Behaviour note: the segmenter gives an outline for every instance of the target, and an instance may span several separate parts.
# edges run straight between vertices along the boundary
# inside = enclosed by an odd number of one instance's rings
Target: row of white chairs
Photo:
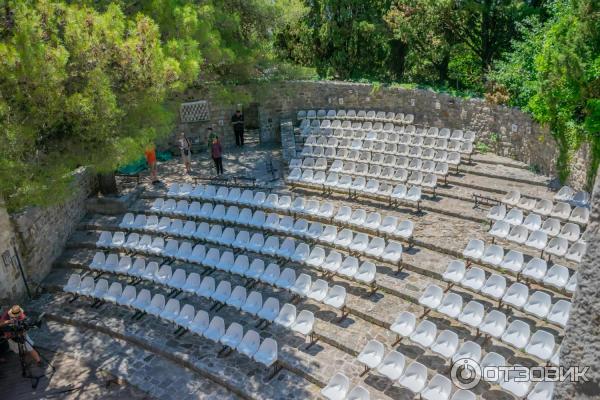
[[[495,210],[491,209],[487,216],[491,221],[495,221],[490,230],[490,233],[495,232],[501,234],[497,237],[503,238],[502,232],[506,232],[507,236],[512,227],[521,226],[529,231],[535,231],[540,230],[550,236],[555,236],[562,237],[572,242],[579,240],[581,233],[581,229],[579,224],[572,222],[561,223],[559,219],[551,217],[544,220],[539,214],[531,213],[525,217],[523,211],[518,208],[514,208],[507,212],[495,212],[499,209]],[[585,207],[581,210],[587,210]]]
[[[572,207],[569,203],[560,201],[554,202],[547,199],[541,199],[537,200],[533,198],[523,196],[517,191],[510,191],[501,199],[501,203],[509,206],[516,207],[544,216],[550,216],[562,219],[563,220],[569,220],[573,211]],[[575,205],[575,208],[585,208],[589,206],[580,203]],[[584,212],[578,211],[579,215]]]
[[[397,166],[406,168],[412,159],[419,159],[423,161],[445,162],[452,165],[458,165],[461,160],[461,156],[459,152],[449,152],[445,150],[422,149],[419,147],[409,147],[405,145],[401,145],[388,149],[383,150],[394,150],[394,152],[366,150],[351,150],[339,148],[324,148],[322,157],[318,157],[317,160],[321,158],[336,160],[368,163],[383,166]],[[312,152],[322,152],[316,148],[310,149],[310,155],[307,148],[307,154],[301,154],[301,158],[314,158]],[[323,161],[314,161],[316,165],[312,168],[322,169]],[[306,162],[311,164],[311,161]]]
[[[590,207],[590,194],[585,191],[576,191],[568,186],[563,186],[554,196],[554,200],[568,203],[574,206]]]
[[[453,260],[448,263],[446,270],[441,276],[445,281],[452,282],[471,289],[494,299],[500,299],[504,294],[504,290],[500,290],[502,287],[506,288],[506,279],[501,275],[493,273],[487,279],[484,271],[480,268],[476,267],[471,267],[468,271],[463,260]],[[571,276],[568,268],[558,264],[553,264],[548,270],[546,261],[539,258],[532,258],[519,272],[528,278],[552,287],[574,293],[577,287],[577,271]],[[509,257],[505,256],[506,262],[510,267],[514,268],[514,264],[519,263],[523,266],[522,254],[512,250],[509,252],[515,252]],[[465,286],[460,283],[464,280],[469,283]]]
[[[261,227],[272,231],[286,233],[309,238],[354,252],[381,259],[388,262],[395,263],[400,261],[403,246],[398,242],[377,236],[371,237],[365,233],[352,231],[351,229],[345,228],[339,231],[335,225],[312,224],[313,229],[309,235],[309,222],[304,219],[295,220],[290,216],[281,217],[276,214],[271,214],[262,222]],[[249,232],[241,230],[236,234],[235,230],[231,227],[223,229],[221,225],[210,225],[206,223],[200,223],[194,232],[190,220],[183,225],[184,221],[175,219],[163,232],[170,234],[191,237],[220,244],[257,252],[276,253],[279,249],[279,239],[272,235],[265,241],[263,233],[255,233],[251,236]],[[408,240],[412,234],[413,224],[408,222],[395,231],[398,236],[403,235]],[[300,242],[291,256],[292,261],[302,261],[304,257],[303,252],[307,245]],[[140,241],[139,235],[130,234],[128,241],[124,245],[127,249]],[[360,221],[362,213],[356,212],[355,221]],[[168,243],[165,251],[172,255],[173,250],[168,250]],[[346,218],[342,213],[338,218]],[[144,225],[138,229],[145,229]],[[171,226],[176,223],[175,229]],[[131,215],[127,218],[131,221]],[[163,228],[167,225],[163,223]]]
[[[206,249],[203,245],[197,245],[192,248],[192,244],[188,242],[179,243],[176,239],[169,239],[165,245],[163,238],[146,239],[144,244],[137,233],[131,233],[125,241],[123,232],[115,232],[116,238],[108,232],[102,232],[96,246],[103,248],[122,248],[138,252],[142,252],[199,264],[206,267],[218,269],[228,272],[233,272],[236,260],[232,251],[225,251],[221,253],[219,249],[213,248]],[[301,243],[296,247],[294,238],[286,238],[280,248],[278,238],[271,235],[262,246],[250,250],[271,256],[277,256],[289,259],[293,261],[302,262],[310,252],[310,248],[306,243]],[[277,287],[291,291],[296,294],[308,296],[313,288],[310,276],[303,274],[297,278],[294,269],[286,268],[277,277],[274,283]],[[334,285],[330,288],[324,285],[322,281],[314,287],[314,299],[322,297],[321,302],[337,309],[344,310],[346,298],[346,291],[344,287],[339,285]],[[213,241],[219,244],[236,246],[233,241],[226,243],[219,242],[220,236],[214,234]],[[263,273],[273,273],[279,271],[278,267]],[[244,276],[244,270],[240,270],[239,274]],[[214,227],[222,228],[218,225]],[[325,290],[325,296],[322,295]],[[248,263],[244,262],[244,266]]]
[[[502,266],[505,256],[505,252],[504,248],[496,244],[486,245],[482,240],[476,239],[470,239],[462,254],[465,258],[489,264],[495,267]],[[581,240],[570,245],[566,239],[558,237],[554,237],[543,247],[534,247],[532,243],[529,244],[530,247],[537,248],[550,255],[554,255],[578,263],[582,258],[587,246],[585,242]],[[543,231],[535,231],[529,236],[545,234]],[[527,234],[527,229],[520,227],[526,230],[522,231],[524,238]],[[506,268],[518,273],[513,268]],[[519,243],[519,242],[513,238],[513,241]]]
[[[551,201],[546,199],[542,199],[537,202],[535,207],[531,213],[525,215],[521,208],[516,207],[509,209],[503,204],[495,205],[488,211],[487,218],[494,221],[499,221],[503,220],[512,225],[524,225],[531,230],[536,230],[532,228],[545,229],[549,235],[556,236],[560,231],[560,220],[565,221],[570,221],[584,226],[589,222],[590,210],[586,207],[575,207],[572,209],[567,203],[559,202],[553,205]],[[541,217],[550,217],[543,221]]]
[[[90,264],[90,269],[124,275],[150,281],[216,301],[225,302],[231,297],[240,298],[231,293],[231,284],[227,281],[221,281],[218,285],[213,277],[207,276],[202,279],[198,273],[193,272],[185,275],[185,270],[179,269],[172,274],[170,266],[166,265],[159,267],[157,262],[152,261],[147,264],[145,259],[140,257],[133,259],[129,256],[120,257],[116,254],[112,253],[107,256],[102,252],[97,252]],[[286,267],[282,272],[277,264],[271,263],[266,266],[262,259],[256,258],[251,263],[246,255],[238,255],[234,261],[232,252],[225,252],[220,256],[208,256],[210,267],[263,283],[279,289],[292,290],[292,288],[301,288],[307,278],[296,278],[295,270]],[[312,312],[304,310],[297,315],[295,306],[286,302],[280,310],[278,298],[270,297],[262,304],[262,294],[257,294],[251,294],[247,297],[248,305],[242,305],[242,310],[248,312],[256,312],[256,316],[266,321],[278,324],[307,336],[313,334],[314,316]],[[189,257],[177,257],[181,260],[201,264],[206,257],[206,248],[202,245],[196,245]],[[325,289],[324,284],[315,282],[308,293],[309,298],[321,297],[316,294]]]
[[[405,368],[406,358],[401,352],[393,350],[386,354],[385,347],[382,343],[376,340],[369,340],[365,345],[357,357],[357,361],[365,366],[365,373],[371,369],[375,369],[380,373],[390,379],[398,382],[401,386],[406,388],[415,394],[419,394],[421,399],[432,400],[448,400],[453,390],[452,382],[446,377],[440,374],[434,375],[431,380],[427,383],[428,370],[426,366],[418,362],[414,361]],[[464,354],[460,351],[455,354]],[[453,358],[451,355],[446,358]]]
[[[352,109],[346,110],[342,109],[338,110],[327,110],[321,109],[317,110],[301,110],[297,112],[297,120],[306,119],[321,119],[330,118],[357,120],[370,120],[402,123],[411,124],[414,120],[414,114],[408,114],[400,113],[368,110],[370,111],[360,110],[357,111]]]
[[[384,180],[391,182],[401,182],[406,183],[414,187],[422,187],[431,189],[435,193],[437,186],[437,175],[433,173],[429,173],[425,174],[420,171],[412,171],[408,176],[408,171],[403,169],[394,169],[392,176],[382,176],[369,178],[355,173],[350,174],[344,173],[340,173],[337,184],[334,184],[338,172],[330,172],[326,175],[325,171],[314,171],[311,169],[305,169],[295,168],[290,171],[287,180],[291,182],[300,182],[319,185],[333,186],[339,189],[344,189],[344,182],[347,182],[349,191],[362,192],[375,195],[391,195],[395,188],[379,181]],[[348,182],[346,177],[350,177],[354,175],[354,179]],[[382,194],[380,186],[384,189]]]
[[[438,333],[437,327],[431,320],[423,320],[417,324],[417,318],[413,313],[406,311],[399,314],[391,325],[390,330],[397,334],[399,339],[408,338],[418,345],[454,362],[467,358],[477,362],[481,368],[504,366],[508,365],[505,357],[492,351],[482,357],[482,350],[480,345],[471,341],[466,341],[459,347],[459,336],[449,328]],[[480,377],[491,384],[500,384],[501,388],[520,397],[525,396],[529,391],[529,387],[524,388],[514,384],[502,374],[488,377],[484,375]],[[535,400],[550,399],[554,386],[542,385],[530,391],[528,399]],[[551,357],[550,363],[559,366],[560,346]],[[377,361],[376,357],[382,354],[380,346],[373,344],[371,352]],[[543,340],[544,336],[538,335],[535,342],[532,346],[539,346],[538,340]]]
[[[578,242],[572,245],[568,253],[562,253],[563,248],[566,250],[569,245],[569,241],[577,241],[579,238],[579,229],[577,225],[565,225],[557,238],[551,238],[549,242],[548,234],[542,230],[529,231],[525,226],[520,225],[512,226],[504,221],[497,221],[490,229],[489,234],[496,238],[503,239],[541,251],[551,250],[548,254],[559,255],[564,255],[571,261],[579,262],[583,254],[582,252],[585,248],[582,242]]]
[[[264,202],[240,202],[239,188],[232,188],[228,194],[235,193],[237,197],[225,196],[228,201],[241,205],[245,204],[280,211],[287,211],[297,215],[305,215],[328,219],[332,218],[336,223],[344,225],[359,226],[372,231],[409,240],[412,238],[414,224],[408,220],[400,221],[397,217],[390,215],[382,215],[377,212],[368,213],[361,208],[353,209],[348,206],[341,206],[336,211],[332,202],[322,201],[298,196],[293,199],[288,195],[280,196],[271,193]],[[156,198],[150,210],[175,215],[189,215],[217,219],[224,218],[229,213],[230,208],[226,209],[217,206],[211,207],[210,203],[199,204],[194,202],[180,201],[176,202],[171,199]],[[147,222],[144,215],[134,215],[130,213],[124,217],[120,227],[127,229],[128,227],[139,228],[145,227],[152,230],[157,226],[159,231],[169,228],[169,220],[162,223],[155,217],[149,216]],[[264,226],[262,214],[256,211],[251,216],[250,212],[243,208],[237,215],[236,221],[241,221],[245,224],[257,227]],[[320,237],[324,230],[330,231],[327,225],[322,225],[323,231],[317,223],[312,223],[307,230],[307,236],[311,238]],[[255,196],[251,190],[245,190],[246,198],[252,200],[261,192],[257,192]],[[179,186],[172,187],[168,190],[178,192]],[[182,228],[183,231],[191,232],[191,223],[188,229]],[[230,214],[232,218],[236,215],[235,210]],[[266,215],[265,222],[270,216]],[[191,191],[192,187],[186,188]]]
[[[486,313],[484,306],[479,302],[471,300],[462,308],[462,298],[454,293],[449,293],[444,296],[444,289],[434,284],[430,284],[423,292],[418,301],[423,306],[427,309],[436,311],[494,338],[498,339],[528,354],[535,356],[544,361],[549,361],[555,353],[556,342],[553,334],[540,328],[532,335],[530,325],[520,319],[514,319],[509,325],[507,316],[502,311],[494,309]]]
[[[155,316],[169,323],[173,323],[178,326],[226,347],[235,350],[244,355],[267,367],[271,367],[278,360],[278,347],[275,339],[267,338],[261,341],[260,335],[255,330],[249,330],[244,334],[242,326],[234,321],[226,331],[224,320],[218,316],[214,316],[209,322],[209,316],[206,311],[200,310],[196,313],[192,305],[186,304],[181,307],[178,299],[172,298],[165,303],[165,298],[163,294],[157,293],[152,296],[150,290],[142,289],[136,296],[136,287],[128,285],[123,291],[120,282],[114,282],[109,286],[108,280],[100,279],[95,283],[93,277],[87,276],[82,279],[78,274],[72,274],[63,291],[78,295],[129,307],[143,313]]]
[[[297,200],[288,195],[279,195],[275,193],[267,194],[260,191],[255,192],[247,188],[242,192],[240,188],[229,188],[225,186],[203,185],[179,184],[175,183],[168,189],[167,197],[189,197],[193,199],[202,199],[210,201],[226,202],[235,204],[281,211],[291,211],[292,203]],[[417,186],[409,188],[401,184],[394,186],[382,183],[375,194],[386,197],[393,201],[406,200],[404,201],[419,203],[421,199],[421,188]],[[340,176],[336,173],[330,173],[322,186],[332,189],[347,191],[352,187],[352,177],[345,175]],[[177,202],[157,198],[151,207],[151,211],[160,211],[167,212],[176,208]],[[333,210],[333,205],[329,202],[322,202],[318,210]],[[306,201],[307,206],[310,201]]]
[[[188,275],[184,269],[178,269],[173,272],[170,265],[164,263],[161,267],[156,261],[149,262],[147,266],[144,258],[136,258],[133,262],[130,256],[124,256],[119,259],[118,255],[113,253],[107,256],[102,252],[97,252],[89,266],[91,270],[96,270],[124,275],[167,286],[172,289],[195,294],[221,304],[227,305],[255,316],[270,323],[274,321],[280,310],[279,299],[270,296],[263,304],[261,291],[254,291],[247,295],[245,286],[237,286],[232,289],[231,282],[224,280],[217,285],[214,277],[208,276],[201,280],[200,274],[193,272]],[[235,273],[241,275],[252,267],[255,271],[261,266],[250,266],[248,256],[240,255],[234,260],[233,253],[223,253],[229,256],[222,257],[216,268],[225,272]],[[264,270],[264,263],[260,260],[255,260],[255,263],[262,263],[262,270]],[[294,282],[293,288],[303,281]]]
[[[391,325],[390,330],[396,334],[398,339],[394,345],[404,338],[408,338],[413,342],[426,349],[430,350],[446,359],[450,359],[453,363],[466,358],[477,362],[481,368],[496,366],[507,366],[507,361],[503,356],[495,352],[488,352],[482,359],[482,349],[480,345],[471,341],[465,341],[460,347],[458,334],[451,329],[444,330],[439,332],[437,327],[431,320],[422,320],[419,324],[416,314],[406,311],[399,314]],[[522,392],[507,381],[503,381],[504,376],[496,376],[490,377],[482,376],[483,379],[491,383],[499,383],[503,389],[515,394]],[[499,317],[491,312],[482,325],[485,330],[488,325],[498,323],[493,319]],[[560,345],[550,359],[550,363],[559,366]],[[529,398],[540,400],[546,397],[537,397],[544,388],[541,387],[533,390]],[[371,351],[372,354],[381,354],[381,350],[377,351]],[[500,323],[504,323],[501,316]],[[527,391],[519,396],[526,395]],[[549,388],[551,393],[554,388]],[[380,345],[375,347],[380,349]]]
[[[419,205],[422,196],[421,191],[421,186],[426,186],[429,182],[433,182],[435,175],[431,174],[427,182],[422,181],[420,186],[412,186],[409,188],[403,184],[392,185],[387,183],[381,183],[376,179],[370,179],[366,181],[365,177],[358,176],[353,179],[351,175],[343,174],[339,174],[336,172],[331,172],[325,176],[324,171],[318,171],[312,176],[309,171],[313,170],[304,170],[299,178],[296,171],[292,174],[292,179],[287,178],[291,183],[296,184],[301,183],[311,185],[316,185],[326,189],[347,192],[354,192],[369,195],[379,196],[387,198],[391,201],[405,201]]]
[[[494,273],[486,280],[484,271],[476,267],[468,269],[461,275],[460,269],[451,262],[443,277],[447,281],[488,297],[498,300],[502,303],[510,305],[538,319],[545,319],[549,322],[565,328],[570,313],[571,302],[564,300],[559,300],[553,304],[551,296],[541,291],[536,291],[530,294],[527,286],[517,281],[507,288],[507,284],[505,278]],[[446,307],[448,313],[458,313],[462,305],[462,298],[457,294],[451,294]]]
[[[305,148],[311,146],[313,150],[319,147],[326,150],[330,148],[363,151],[381,152],[394,155],[411,155],[416,152],[424,152],[427,150],[432,150],[456,152],[464,154],[471,154],[473,150],[473,146],[471,142],[463,142],[455,140],[441,139],[437,139],[426,137],[390,134],[389,141],[377,141],[370,139],[361,139],[339,138],[335,136],[309,135],[304,143]]]
[[[423,128],[412,125],[395,125],[391,122],[356,122],[326,119],[321,121],[304,119],[299,123],[299,131],[305,132],[309,130],[312,132],[333,132],[334,137],[354,139],[363,139],[386,142],[397,142],[394,136],[388,135],[403,135],[427,138],[436,138],[468,142],[473,142],[476,134],[472,131],[465,131],[458,129],[441,128],[435,127]]]
[[[288,233],[314,240],[320,240],[325,236],[325,243],[329,237],[337,237],[337,227],[317,222],[310,223],[305,218],[295,219],[290,216],[281,216],[272,212],[265,216],[263,212],[259,210],[252,214],[245,214],[244,209],[239,214],[227,211],[225,222],[235,214],[239,216],[235,223],[280,232]],[[135,215],[127,212],[118,226],[123,229],[147,230],[151,232],[163,232],[170,235],[202,239],[210,233],[210,225],[205,222],[197,224],[193,221],[166,217],[159,218],[155,214],[147,217],[143,214]],[[333,221],[364,228],[371,231],[382,233],[387,236],[398,237],[410,241],[414,227],[413,223],[407,220],[399,222],[396,216],[388,216],[382,219],[381,214],[374,212],[367,214],[365,210],[358,209],[353,212],[350,207],[342,206],[337,213]]]
[[[406,368],[406,378],[402,381],[411,388],[415,388],[423,383],[423,388],[420,392],[422,398],[427,399],[446,400],[450,397],[439,397],[446,392],[444,391],[447,387],[446,378],[438,374],[430,380],[426,389],[427,375],[422,375],[423,369],[420,363],[414,362]],[[338,372],[331,378],[326,387],[321,390],[321,394],[326,398],[330,400],[369,400],[369,396],[368,391],[359,385],[350,391],[350,379],[342,373]],[[467,390],[457,389],[450,400],[476,400],[476,395],[472,392]],[[393,368],[401,362],[404,366],[404,358],[400,353],[391,351],[389,357],[391,359],[386,358],[383,363]],[[403,361],[399,361],[401,355]]]
[[[445,152],[450,153],[445,157],[451,160],[459,159],[461,154],[471,154],[472,148],[468,146],[456,146],[451,144],[446,146],[436,147],[412,146],[405,144],[389,144],[385,145],[381,143],[366,146],[370,142],[362,142],[358,141],[355,144],[351,143],[346,147],[329,147],[307,144],[305,144],[300,152],[300,156],[304,157],[351,158],[355,157],[356,152],[360,156],[368,152],[375,153],[381,153],[385,155],[401,156],[415,158],[422,158],[426,159],[435,157],[436,152],[442,156]]]
[[[360,163],[358,162],[335,160],[329,168],[329,172],[338,172],[347,174],[372,177],[404,182],[410,179],[409,173],[421,172],[421,177],[425,174],[433,174],[443,176],[448,176],[448,162],[436,162],[429,160],[423,161],[420,159],[414,158],[407,163],[403,163],[398,162],[392,166],[386,164]]]

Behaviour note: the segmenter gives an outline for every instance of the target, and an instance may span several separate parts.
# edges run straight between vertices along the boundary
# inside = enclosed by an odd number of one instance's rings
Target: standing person
[[[214,137],[212,141],[211,148],[211,155],[213,160],[215,164],[217,175],[219,175],[223,174],[222,151],[222,147],[221,145],[218,137]]]
[[[152,144],[147,147],[145,151],[145,157],[147,162],[150,169],[150,174],[151,180],[153,184],[159,183],[157,176],[157,169],[156,150],[155,145]]]
[[[181,132],[178,141],[183,163],[185,164],[186,171],[189,175],[191,172],[191,142],[186,136],[184,132]]]
[[[232,123],[234,131],[236,143],[237,146],[242,147],[244,144],[244,117],[239,108],[231,118]]]
[[[1,315],[0,318],[0,326],[4,326],[15,325],[19,321],[25,320],[26,316],[24,312],[19,305],[15,305]],[[41,359],[38,353],[33,347],[33,342],[26,332],[21,339],[24,351],[31,356],[39,367],[41,364]],[[5,331],[4,336],[8,341],[10,350],[19,355],[19,345],[15,339],[15,333],[9,331]]]

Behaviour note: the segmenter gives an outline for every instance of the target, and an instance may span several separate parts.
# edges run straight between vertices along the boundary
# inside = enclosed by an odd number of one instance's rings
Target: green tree
[[[518,105],[531,112],[538,121],[548,125],[559,147],[559,156],[557,162],[560,180],[564,181],[570,174],[569,164],[572,153],[584,142],[589,142],[592,150],[592,160],[588,176],[588,184],[591,188],[600,160],[600,4],[592,0],[557,0],[552,6],[552,18],[542,25],[534,23],[524,29],[523,41],[518,41],[513,44],[514,49],[489,77],[509,91],[511,104]]]
[[[187,85],[199,72],[197,63],[183,63],[169,54],[168,45],[161,44],[159,28],[151,19],[141,14],[127,18],[116,4],[108,6],[104,12],[98,12],[86,6],[68,5],[51,1],[10,1],[6,6],[0,32],[0,120],[0,193],[11,210],[30,204],[46,204],[64,197],[69,189],[70,172],[79,165],[90,165],[100,172],[113,170],[117,165],[141,154],[145,145],[159,136],[169,133],[172,125],[172,113],[165,101],[167,94]]]
[[[360,78],[381,78],[387,76],[387,59],[390,50],[388,44],[388,31],[383,20],[383,16],[389,7],[390,0],[374,0],[370,1],[356,0],[310,0],[306,3],[309,7],[309,11],[303,21],[307,27],[309,38],[304,42],[309,44],[312,57],[318,72],[322,76],[339,79]]]

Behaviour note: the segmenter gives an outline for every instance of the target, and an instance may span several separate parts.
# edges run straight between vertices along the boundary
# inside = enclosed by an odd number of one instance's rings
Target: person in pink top
[[[223,174],[222,151],[222,147],[221,145],[218,137],[213,137],[211,147],[211,155],[213,160],[215,164],[217,175]]]

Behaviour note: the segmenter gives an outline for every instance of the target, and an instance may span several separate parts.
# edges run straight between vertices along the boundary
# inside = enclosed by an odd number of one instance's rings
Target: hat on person
[[[23,311],[19,305],[15,305],[8,311],[8,315],[12,318],[14,318],[20,316],[23,312]]]

